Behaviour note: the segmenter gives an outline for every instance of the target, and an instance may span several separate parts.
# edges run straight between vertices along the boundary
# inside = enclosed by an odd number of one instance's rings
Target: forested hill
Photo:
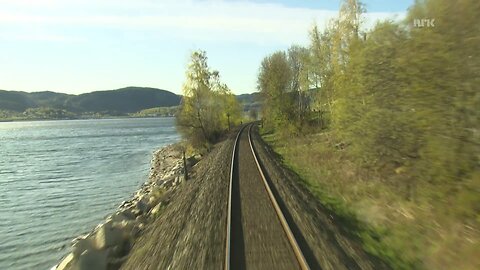
[[[156,107],[169,107],[179,105],[181,97],[169,91],[154,88],[132,87],[127,87],[122,89],[103,91],[99,91],[77,95],[71,95],[47,91],[31,93],[15,91],[8,91],[0,90],[0,110],[19,112],[23,112],[30,108],[36,108],[45,107],[64,110],[77,113],[92,112],[96,113],[109,112],[113,112],[119,114],[124,114],[136,112],[146,109]]]
[[[260,102],[261,99],[260,94],[259,92],[253,92],[255,93],[245,94],[241,94],[236,96],[238,101],[241,103],[248,104],[250,104]]]

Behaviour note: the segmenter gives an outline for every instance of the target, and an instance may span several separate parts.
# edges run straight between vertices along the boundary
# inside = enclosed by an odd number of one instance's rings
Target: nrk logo
[[[419,28],[430,27],[435,27],[435,19],[431,19],[425,18],[423,19],[414,19],[413,22],[413,27]]]

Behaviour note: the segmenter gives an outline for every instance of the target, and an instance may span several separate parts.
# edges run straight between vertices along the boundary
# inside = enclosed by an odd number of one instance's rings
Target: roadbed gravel
[[[121,269],[129,269],[133,270],[144,269],[221,269],[224,262],[224,252],[226,237],[226,216],[228,184],[231,154],[233,150],[234,134],[215,146],[213,150],[196,165],[190,173],[190,180],[186,181],[171,196],[170,202],[159,216],[146,230],[136,242],[127,261],[123,264]]]
[[[287,270],[300,269],[297,259],[289,242],[286,234],[274,209],[267,192],[252,153],[248,137],[248,127],[241,134],[237,148],[237,157],[235,161],[235,169],[233,181],[232,202],[232,236],[231,265],[232,269]]]

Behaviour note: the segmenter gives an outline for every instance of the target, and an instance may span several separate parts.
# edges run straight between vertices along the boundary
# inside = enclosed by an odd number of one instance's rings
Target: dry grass
[[[322,203],[342,216],[354,226],[349,226],[352,233],[361,239],[367,251],[382,258],[395,269],[480,269],[480,238],[478,208],[468,203],[479,201],[474,196],[479,196],[478,181],[472,178],[469,188],[463,187],[460,191],[453,194],[431,185],[417,186],[413,199],[408,196],[410,191],[405,189],[402,181],[407,181],[412,176],[398,168],[367,169],[360,166],[348,155],[348,149],[340,149],[330,138],[329,133],[318,133],[302,137],[282,139],[272,134],[263,134],[264,139],[284,158],[284,164],[299,174],[307,186]],[[476,214],[478,218],[472,219]]]

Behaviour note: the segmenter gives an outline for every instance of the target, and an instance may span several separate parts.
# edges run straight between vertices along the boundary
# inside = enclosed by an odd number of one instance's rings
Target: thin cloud
[[[49,34],[34,34],[30,33],[32,34],[12,34],[8,35],[4,34],[0,35],[0,40],[9,41],[34,41],[47,42],[68,43],[79,43],[88,41],[85,38],[81,37],[63,35]]]
[[[17,26],[33,25],[50,29],[59,33],[52,36],[64,36],[61,32],[64,27],[80,27],[87,28],[93,32],[103,29],[128,32],[143,32],[149,36],[155,35],[172,38],[177,38],[195,41],[200,40],[220,42],[237,42],[287,44],[306,41],[307,31],[315,21],[322,29],[330,19],[337,16],[337,12],[333,11],[286,7],[278,4],[264,4],[249,2],[205,1],[162,1],[156,2],[147,0],[133,1],[114,1],[108,0],[99,2],[91,0],[77,1],[64,1],[52,0],[30,1],[24,0],[12,2],[0,0],[0,3],[6,11],[0,13],[0,24],[7,26],[11,29]],[[390,18],[396,14],[390,13],[368,13],[368,24],[373,24],[376,20]],[[35,10],[30,6],[35,1]],[[50,39],[55,42],[55,37]],[[402,17],[402,13],[396,15]]]

